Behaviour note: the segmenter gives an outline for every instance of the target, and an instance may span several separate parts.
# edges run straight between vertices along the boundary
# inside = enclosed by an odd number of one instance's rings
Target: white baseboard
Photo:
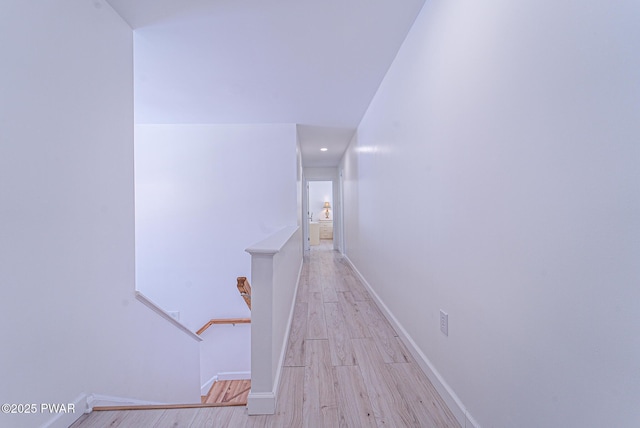
[[[287,348],[291,325],[293,319],[294,309],[297,297],[304,260],[302,260],[300,265],[289,315],[283,343],[278,362],[277,369],[274,380],[273,391],[266,393],[256,393],[250,392],[248,396],[247,406],[249,415],[264,415],[275,414],[277,395],[280,383],[283,364]]]
[[[251,378],[251,372],[249,371],[245,371],[241,372],[222,372],[218,373],[217,377],[219,381],[230,380],[250,380]]]
[[[83,393],[72,402],[75,411],[71,413],[58,413],[47,422],[40,427],[43,428],[67,428],[80,418],[84,414],[92,412],[94,407],[99,406],[124,405],[145,405],[166,404],[164,403],[152,402],[126,398],[94,394]]]
[[[214,382],[218,381],[233,380],[251,380],[251,371],[244,371],[242,372],[221,372],[214,376],[201,386],[201,395],[203,396],[208,394]]]
[[[275,414],[276,404],[276,397],[273,392],[263,393],[256,393],[250,392],[248,396],[248,400],[247,405],[249,415],[268,415]]]
[[[427,376],[463,428],[481,428],[480,426],[470,414],[459,398],[435,368],[401,324],[376,293],[368,282],[346,255],[343,255],[345,259],[365,286],[381,311],[399,334],[402,340],[422,370]]]
[[[206,383],[201,386],[201,396],[204,396],[208,394],[214,382],[218,381],[218,375],[214,375],[213,377],[209,379]]]
[[[97,394],[92,394],[87,397],[87,406],[88,412],[92,411],[94,407],[105,406],[116,406],[139,405],[162,405],[168,403],[157,402],[121,397],[112,396]]]
[[[479,424],[473,418],[468,412],[466,412],[465,417],[465,423],[464,427],[467,428],[481,428]]]

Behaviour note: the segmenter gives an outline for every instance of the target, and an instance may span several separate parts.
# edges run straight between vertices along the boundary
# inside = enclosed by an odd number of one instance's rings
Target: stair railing
[[[222,319],[211,319],[195,333],[199,336],[210,327],[213,325],[228,324],[236,325],[237,324],[242,324],[251,323],[251,318],[226,318]],[[241,295],[245,301],[250,310],[251,308],[251,287],[246,277],[237,277],[237,287]]]

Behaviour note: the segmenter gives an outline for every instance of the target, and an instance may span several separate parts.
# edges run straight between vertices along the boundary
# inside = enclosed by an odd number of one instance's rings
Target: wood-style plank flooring
[[[245,407],[228,407],[156,410],[110,411],[95,412],[84,416],[71,427],[76,428],[99,427],[303,427],[461,427],[405,347],[395,331],[371,299],[366,289],[340,254],[332,250],[332,241],[321,241],[320,246],[313,246],[309,256],[305,258],[283,368],[275,415],[248,416]]]
[[[207,395],[202,397],[202,403],[207,404],[218,404],[241,405],[246,405],[251,385],[251,380],[224,380],[214,382]]]

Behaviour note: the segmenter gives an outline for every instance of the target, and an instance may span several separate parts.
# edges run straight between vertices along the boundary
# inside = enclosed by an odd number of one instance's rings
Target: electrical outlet
[[[447,313],[442,310],[440,310],[440,328],[441,332],[447,336],[448,336],[448,313]]]

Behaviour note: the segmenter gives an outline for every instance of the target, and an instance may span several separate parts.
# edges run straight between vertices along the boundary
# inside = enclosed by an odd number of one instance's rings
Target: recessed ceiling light
[[[319,149],[324,152],[328,150],[326,147],[324,148]]]

